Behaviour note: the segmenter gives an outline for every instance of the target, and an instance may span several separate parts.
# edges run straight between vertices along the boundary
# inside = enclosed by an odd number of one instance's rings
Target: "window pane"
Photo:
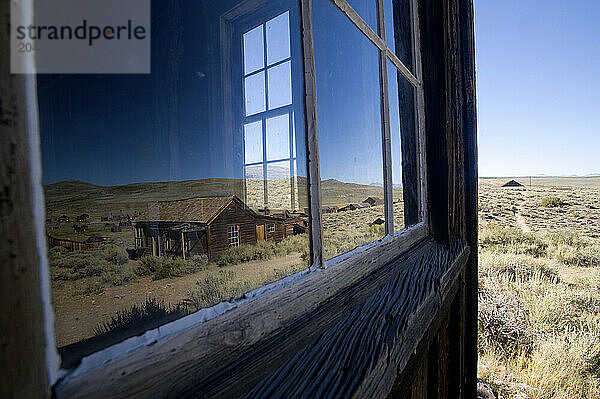
[[[284,13],[272,19],[266,23],[267,49],[267,64],[270,65],[290,57],[290,45],[289,22],[289,12]]]
[[[246,115],[249,116],[266,110],[265,91],[265,79],[264,70],[255,74],[245,78],[245,103]]]
[[[415,89],[398,71],[392,63],[388,61],[388,89],[390,109],[390,124],[392,159],[392,166],[394,225],[396,231],[420,222],[419,201],[419,181],[417,157],[417,142],[415,96]]]
[[[246,204],[253,209],[258,209],[264,206],[265,190],[263,170],[263,164],[258,165],[248,166],[245,168],[246,200]]]
[[[277,117],[267,119],[266,125],[267,135],[266,139],[267,141],[267,161],[279,160],[286,158],[290,158],[289,135],[289,114],[285,114]]]
[[[308,252],[308,216],[296,211],[307,206],[306,152],[303,108],[303,63],[301,58],[286,58],[287,102],[294,106],[278,114],[266,110],[266,70],[260,60],[266,58],[266,41],[262,40],[265,24],[274,16],[285,14],[289,21],[289,54],[301,54],[299,6],[296,0],[283,0],[263,3],[256,12],[239,15],[238,1],[210,2],[177,1],[176,7],[166,2],[152,2],[151,75],[38,75],[37,80],[40,132],[47,219],[46,228],[57,341],[65,367],[73,364],[82,356],[224,300],[241,297],[244,293],[307,267],[302,255]],[[241,253],[259,253],[252,248],[266,237],[268,224],[275,224],[275,232],[267,235],[272,244],[281,247],[268,259],[248,260]],[[292,178],[290,148],[295,139],[298,168]],[[149,310],[154,317],[139,316],[123,323],[136,309]],[[267,140],[270,155],[286,162],[266,165]],[[209,285],[216,284],[221,295],[210,298]],[[292,109],[296,138],[290,137]]]
[[[262,138],[263,134],[262,129],[262,121],[260,120],[253,123],[246,124],[244,127],[245,131],[245,161],[247,164],[259,162],[262,162],[263,158],[263,145]]]
[[[249,74],[260,69],[264,68],[264,41],[263,26],[262,24],[243,35],[244,49],[243,48],[244,58],[244,73]]]
[[[357,246],[382,238],[384,234],[383,173],[378,51],[330,1],[315,1],[313,11],[315,42],[315,55],[318,103],[319,143],[322,185],[322,203],[328,210],[323,212],[324,250],[327,259],[348,251]]]
[[[291,67],[291,63],[289,61],[268,69],[268,82],[269,104],[269,109],[274,109],[283,106],[288,105],[292,103]]]
[[[412,56],[412,24],[410,0],[384,0],[385,23],[386,31],[386,41],[388,46],[398,57],[407,68],[414,72]]]
[[[377,15],[377,7],[376,0],[348,0],[348,2],[351,6],[368,25],[372,28],[374,32],[378,32]]]
[[[292,184],[290,169],[290,161],[285,161],[281,162],[269,163],[267,167],[267,179],[268,201],[268,207],[272,210],[278,210],[289,209],[293,206],[292,195],[293,193],[296,198],[297,194],[292,192],[294,188]]]

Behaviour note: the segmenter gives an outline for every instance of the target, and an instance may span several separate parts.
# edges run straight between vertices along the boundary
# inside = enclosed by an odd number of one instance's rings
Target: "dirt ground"
[[[218,267],[213,264],[208,265],[207,269],[199,272],[182,277],[153,281],[151,277],[138,278],[134,281],[128,284],[120,286],[105,286],[102,292],[95,293],[91,292],[83,293],[87,287],[96,283],[98,278],[92,277],[74,281],[53,282],[52,291],[55,320],[55,332],[58,348],[94,336],[94,327],[109,321],[116,313],[130,308],[135,304],[141,304],[148,298],[156,297],[167,305],[173,305],[187,298],[186,292],[195,285],[196,281],[211,273],[215,273],[221,270],[235,270],[237,280],[247,280],[257,287],[274,280],[276,270],[297,265],[302,262],[299,254],[293,254],[282,258],[266,261],[258,261],[224,267]]]

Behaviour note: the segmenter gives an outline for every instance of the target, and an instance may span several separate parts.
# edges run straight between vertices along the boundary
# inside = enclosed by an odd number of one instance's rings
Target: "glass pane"
[[[292,103],[291,67],[291,62],[289,61],[268,69],[268,82],[269,104],[269,109],[274,109],[283,106],[288,105]]]
[[[249,164],[251,163],[262,162],[263,158],[263,144],[262,139],[263,135],[262,130],[262,121],[260,120],[253,123],[246,124],[244,127],[245,135],[245,163]]]
[[[392,63],[388,61],[388,89],[390,109],[390,124],[392,159],[392,166],[394,225],[395,231],[401,230],[405,227],[412,226],[420,221],[419,202],[419,183],[417,156],[417,144],[415,98],[416,92],[414,88],[398,71]]]
[[[277,117],[267,119],[266,126],[267,134],[266,138],[267,144],[267,161],[279,160],[281,159],[290,158],[289,135],[289,117],[288,113]]]
[[[385,25],[386,31],[386,41],[388,46],[398,57],[407,68],[414,72],[412,56],[412,24],[410,0],[384,0]]]
[[[319,139],[322,186],[324,249],[326,260],[357,247],[384,237],[383,172],[378,50],[364,35],[329,1],[315,1],[313,10],[318,107]]]
[[[254,209],[264,207],[265,193],[263,169],[263,164],[258,165],[248,166],[245,169],[246,197],[246,205]]]
[[[266,69],[251,70],[262,67],[260,54],[266,56],[266,43],[261,40],[260,29],[274,15],[288,14],[290,53],[301,54],[299,7],[296,0],[265,2],[255,12],[238,15],[240,1],[206,2],[179,1],[176,8],[165,2],[152,2],[152,73],[145,75],[38,75],[37,82],[43,177],[47,217],[46,230],[48,241],[56,338],[66,368],[85,355],[221,301],[226,301],[307,267],[308,239],[308,216],[299,210],[307,206],[307,192],[302,58],[286,59],[288,101],[294,105],[295,138],[290,138],[290,111],[278,119],[274,113],[266,114]],[[294,139],[297,144],[297,184],[292,186],[290,148]],[[288,160],[267,166],[265,152],[267,139],[271,154]],[[265,225],[273,225],[267,235]]]
[[[289,11],[272,19],[266,23],[267,49],[267,64],[270,65],[290,57],[290,44],[289,21]]]
[[[348,2],[351,6],[368,25],[372,28],[374,32],[378,32],[377,15],[377,0],[348,0]]]
[[[265,89],[265,78],[264,71],[262,71],[245,78],[245,103],[246,115],[249,116],[266,110]]]
[[[290,161],[284,161],[280,162],[270,163],[267,166],[267,179],[268,201],[269,210],[280,210],[293,208],[292,195],[292,191],[294,188],[292,184],[292,179],[290,167]],[[298,194],[294,193],[296,197]]]
[[[258,70],[264,68],[264,41],[263,26],[262,24],[243,35],[244,50],[243,48],[244,58],[244,72],[246,75]]]

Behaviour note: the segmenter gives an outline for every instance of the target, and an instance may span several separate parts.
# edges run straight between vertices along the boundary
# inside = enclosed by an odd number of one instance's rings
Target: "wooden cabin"
[[[376,197],[369,197],[363,201],[363,203],[367,203],[371,206],[384,205],[384,200]]]
[[[182,176],[196,175],[201,157],[209,158],[211,174],[218,164],[231,180],[245,174],[244,167],[261,169],[262,180],[255,178],[256,201],[262,208],[275,192],[295,194],[295,190],[268,178],[269,168],[292,173],[296,162],[303,179],[300,208],[308,214],[309,268],[290,279],[275,282],[238,301],[226,301],[156,329],[144,330],[110,347],[89,348],[92,354],[67,366],[58,353],[54,331],[43,215],[45,203],[39,168],[41,161],[39,112],[68,113],[67,102],[47,104],[38,101],[39,95],[54,95],[52,85],[65,81],[87,95],[84,78],[72,83],[67,73],[36,90],[36,74],[10,74],[10,39],[0,40],[0,115],[0,170],[6,171],[0,234],[0,294],[2,335],[0,398],[105,398],[345,398],[476,399],[477,372],[477,153],[473,0],[422,0],[357,2],[345,0],[225,0],[211,2],[152,2],[152,25],[161,27],[152,38],[152,75],[117,75],[126,102],[151,95],[151,86],[137,92],[129,89],[129,83],[157,84],[161,92],[141,115],[146,119],[137,133],[147,154],[138,163],[163,167],[157,179],[178,171],[180,158],[204,149],[197,158],[186,159],[196,169],[183,171]],[[330,260],[325,255],[321,176],[327,176],[325,145],[338,146],[344,140],[363,150],[370,139],[384,182],[385,237]],[[236,225],[239,243],[269,239],[269,224],[281,238],[288,233],[285,222],[253,213],[238,198],[230,197],[153,203],[137,220],[139,245],[159,255],[173,251],[185,256],[198,248],[213,255],[237,242],[229,234]],[[293,88],[274,99],[287,104],[273,110],[272,101],[243,98],[244,90],[259,79],[258,90],[266,97],[270,69],[289,68]],[[404,230],[394,230],[394,194],[392,138],[401,140]],[[269,158],[268,119],[287,114],[286,156]],[[268,60],[269,21],[292,37],[278,62]],[[0,25],[10,32],[10,5],[18,5],[25,25],[33,22],[33,2],[0,2]],[[361,102],[351,109],[335,110],[335,103],[350,78],[372,91],[346,96]],[[361,111],[370,113],[355,127],[365,139],[346,139],[350,129],[341,131],[340,140],[331,140],[332,129]],[[254,57],[247,73],[242,59],[243,35],[250,33],[264,57]],[[92,106],[84,121],[91,124],[118,111],[118,98],[110,98],[112,112]],[[399,114],[402,107],[402,134],[391,132],[391,119]],[[88,76],[99,93],[111,76]],[[189,48],[198,62],[191,66],[180,58]],[[133,130],[137,115],[121,125],[120,131]],[[322,62],[325,56],[338,56],[343,45],[349,55]],[[290,17],[285,31],[276,16]],[[316,84],[322,79],[333,79],[334,86]],[[243,133],[256,140],[244,147]],[[177,117],[191,115],[195,118],[183,124]],[[183,141],[178,138],[185,130],[194,133]],[[33,66],[36,52],[24,54]],[[251,158],[244,155],[245,147],[256,150]],[[245,104],[258,108],[244,113]],[[354,167],[351,156],[343,166]],[[347,66],[343,76],[335,68]]]
[[[248,207],[236,196],[228,197],[203,197],[153,203],[135,219],[134,227],[137,255],[150,254],[156,256],[177,256],[186,259],[193,255],[205,254],[212,259],[229,247],[268,241],[280,242],[284,238],[295,234],[294,224],[299,223],[298,219],[260,215]]]

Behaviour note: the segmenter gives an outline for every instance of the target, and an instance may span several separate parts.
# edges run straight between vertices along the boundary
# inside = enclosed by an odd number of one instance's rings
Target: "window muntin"
[[[290,12],[286,11],[243,33],[243,40],[254,44],[244,45],[243,60],[248,59],[253,68],[248,68],[252,73],[251,77],[257,75],[266,76],[266,80],[261,80],[261,87],[245,85],[244,93],[246,100],[246,117],[243,121],[246,139],[250,139],[250,143],[246,145],[245,164],[247,179],[251,179],[251,190],[247,192],[247,202],[260,204],[263,209],[297,208],[298,189],[295,183],[297,174],[296,161],[295,117],[293,100],[292,61],[290,30]],[[254,39],[260,33],[264,33],[262,41]],[[260,57],[264,57],[261,63],[252,61]],[[244,76],[245,82],[250,77]],[[250,50],[254,54],[246,54]],[[259,42],[264,46],[260,49]]]
[[[237,225],[231,225],[233,226],[228,226],[227,235],[228,239],[228,243],[230,247],[236,247],[240,245],[239,226]]]
[[[322,213],[324,257],[328,259],[346,252],[356,247],[382,238],[385,234],[384,226],[376,223],[378,219],[385,219],[384,206],[381,101],[379,74],[379,51],[330,1],[318,1],[313,4],[313,17],[318,110],[321,192],[322,205],[335,208],[338,212]]]
[[[376,33],[378,28],[377,17],[377,0],[348,0],[348,3],[369,26]]]
[[[272,3],[251,0],[253,13],[237,14],[236,2],[153,4],[152,74],[145,75],[41,75],[37,77],[43,170],[48,220],[46,232],[54,240],[49,253],[58,345],[65,366],[73,365],[80,357],[211,304],[188,292],[200,289],[215,274],[212,266],[230,245],[257,245],[256,225],[266,226],[267,221],[281,225],[283,234],[272,237],[275,245],[296,234],[291,269],[286,266],[285,273],[298,271],[308,266],[301,254],[308,252],[308,228],[306,162],[300,25],[298,3],[291,0]],[[94,329],[103,330],[119,312],[146,305],[146,295],[150,290],[158,305],[172,310],[167,318],[127,326],[119,336],[94,338]],[[261,281],[245,273],[243,267],[227,263],[222,270],[232,270],[232,283],[252,289],[282,277],[274,271],[271,262]],[[76,215],[89,214],[89,220],[75,223]],[[92,348],[88,341],[93,338],[99,344]],[[169,294],[164,290],[167,285],[175,286]],[[164,284],[171,279],[179,284]]]
[[[271,233],[275,233],[275,228],[276,230],[275,224],[269,224],[268,227],[268,233],[273,234]]]

